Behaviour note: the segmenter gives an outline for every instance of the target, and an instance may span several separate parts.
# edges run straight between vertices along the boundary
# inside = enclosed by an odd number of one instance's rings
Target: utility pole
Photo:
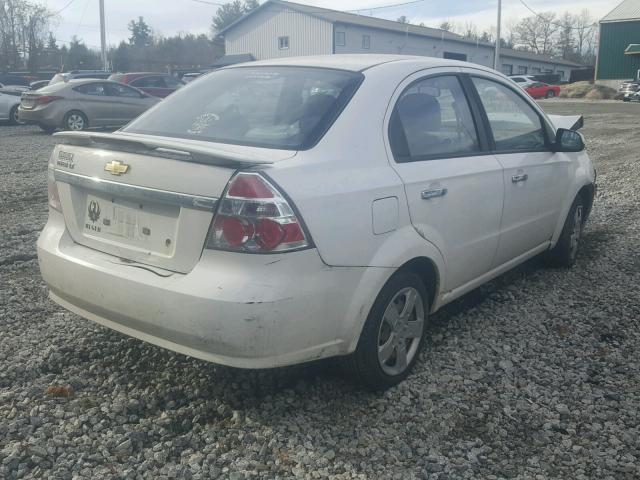
[[[499,71],[500,61],[499,63],[500,55],[500,49],[501,27],[501,14],[502,0],[498,0],[498,8],[497,23],[496,40],[494,58],[494,70]]]
[[[101,54],[103,66],[103,70],[108,70],[108,64],[106,46],[105,20],[104,0],[99,0],[100,20],[101,47]]]

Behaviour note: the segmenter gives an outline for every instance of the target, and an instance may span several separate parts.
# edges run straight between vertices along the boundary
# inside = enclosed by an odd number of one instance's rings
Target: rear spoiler
[[[87,131],[75,132],[66,131],[53,134],[64,144],[90,147],[163,157],[214,165],[236,167],[243,166],[271,164],[284,159],[281,151],[273,150],[271,154],[267,149],[258,149],[254,147],[248,147],[240,149],[215,143],[205,144],[201,142],[139,134],[86,132]],[[290,151],[288,157],[294,156],[296,152]]]
[[[580,115],[572,116],[552,115],[548,115],[548,117],[556,128],[556,129],[561,128],[577,131],[584,126],[584,118]]]

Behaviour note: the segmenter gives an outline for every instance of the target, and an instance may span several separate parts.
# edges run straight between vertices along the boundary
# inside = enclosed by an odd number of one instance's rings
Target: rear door
[[[150,103],[148,98],[143,98],[139,91],[126,85],[115,83],[106,83],[106,91],[114,106],[114,108],[118,113],[118,124],[125,124],[138,116],[149,108]]]
[[[498,242],[500,221],[503,203],[503,175],[501,165],[493,155],[489,154],[482,125],[475,121],[474,114],[479,107],[468,102],[462,86],[465,79],[455,73],[430,69],[428,76],[423,73],[415,74],[401,84],[393,100],[393,110],[389,119],[388,135],[393,167],[404,182],[411,220],[417,232],[441,251],[446,263],[446,292],[462,286],[490,270]]]
[[[569,181],[570,159],[567,155],[553,152],[550,147],[553,130],[534,103],[520,91],[496,78],[474,75],[471,79],[477,91],[491,138],[491,148],[504,170],[504,184],[505,188],[504,209],[501,222],[499,246],[494,263],[495,267],[546,244],[552,236],[561,210]]]
[[[76,98],[80,104],[83,112],[87,115],[90,126],[102,126],[118,124],[120,115],[118,107],[107,94],[106,84],[103,82],[92,82],[73,88]]]

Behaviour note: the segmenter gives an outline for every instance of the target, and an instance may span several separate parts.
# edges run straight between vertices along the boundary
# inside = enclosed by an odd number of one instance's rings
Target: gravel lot
[[[98,326],[66,312],[49,301],[36,263],[35,240],[46,219],[46,161],[54,141],[35,127],[0,127],[0,360],[0,478],[147,478],[283,478],[578,479],[619,480],[640,478],[640,288],[640,221],[638,183],[640,179],[640,105],[605,102],[542,102],[551,113],[585,113],[588,148],[598,168],[599,193],[577,266],[569,271],[544,269],[536,259],[449,306],[432,319],[429,343],[409,381],[381,395],[366,393],[349,384],[332,362],[269,372],[241,371],[215,366],[157,348]]]

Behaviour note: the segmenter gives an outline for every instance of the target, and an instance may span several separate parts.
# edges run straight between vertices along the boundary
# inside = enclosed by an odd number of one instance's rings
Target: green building
[[[596,79],[598,83],[605,84],[612,87],[617,88],[620,81],[640,78],[640,0],[626,0],[621,3],[600,21],[599,44],[596,72]]]

